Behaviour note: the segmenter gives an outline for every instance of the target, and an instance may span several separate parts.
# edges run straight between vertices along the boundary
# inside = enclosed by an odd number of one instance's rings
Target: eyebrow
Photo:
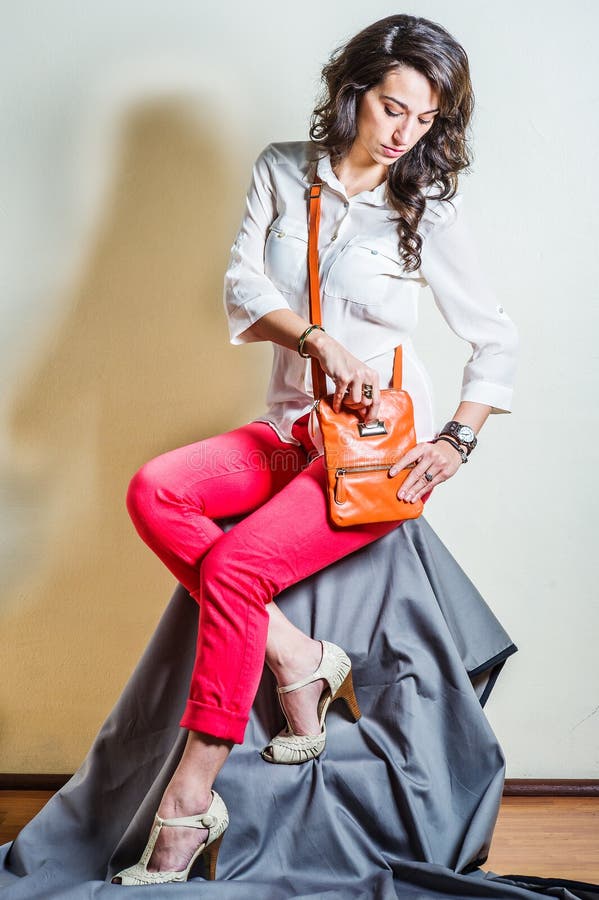
[[[388,95],[382,95],[384,98],[392,101],[404,109],[409,110],[407,104],[399,100]],[[426,114],[439,112],[439,108],[429,110],[420,114],[421,115],[426,115]]]

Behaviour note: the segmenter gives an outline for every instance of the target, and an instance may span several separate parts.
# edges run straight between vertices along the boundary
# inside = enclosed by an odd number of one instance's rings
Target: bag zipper
[[[349,473],[386,470],[391,468],[392,464],[384,464],[360,465],[348,467],[340,467],[336,469],[335,475],[336,479],[334,496],[336,503],[341,504],[345,502],[346,498],[344,476]]]
[[[346,498],[345,489],[345,485],[343,482],[344,476],[349,473],[372,471],[389,470],[394,463],[382,464],[361,465],[341,467],[337,468],[335,474],[336,479],[334,496],[336,502],[340,504],[344,503]],[[412,468],[417,464],[414,462],[404,468]]]

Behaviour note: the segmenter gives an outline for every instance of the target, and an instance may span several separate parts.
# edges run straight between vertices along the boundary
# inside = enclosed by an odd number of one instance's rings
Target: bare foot
[[[297,735],[315,735],[320,734],[321,730],[317,713],[318,702],[324,689],[328,686],[328,682],[323,678],[302,687],[279,694],[281,702],[293,731]],[[310,641],[301,657],[295,656],[293,660],[278,666],[274,672],[278,685],[290,684],[314,673],[322,661],[323,649],[321,641]]]
[[[189,826],[164,826],[160,831],[150,859],[147,864],[148,872],[181,871],[186,868],[194,852],[207,838],[209,834],[209,828],[197,828]],[[171,818],[192,815],[205,812],[212,802],[212,794],[207,797],[197,797],[190,801],[189,796],[184,799],[171,800],[165,793],[157,811],[160,818]],[[112,879],[112,883],[122,883],[118,876]]]

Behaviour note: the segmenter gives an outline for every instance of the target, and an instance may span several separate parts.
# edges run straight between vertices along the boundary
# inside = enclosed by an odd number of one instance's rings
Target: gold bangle
[[[303,352],[303,345],[305,340],[312,330],[316,329],[325,330],[321,325],[315,324],[311,324],[303,333],[300,337],[298,341],[298,352],[302,357],[306,358],[310,358],[310,354]]]

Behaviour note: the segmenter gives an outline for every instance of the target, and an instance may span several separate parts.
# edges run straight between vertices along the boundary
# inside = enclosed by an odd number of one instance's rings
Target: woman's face
[[[381,82],[361,96],[357,118],[357,135],[352,146],[352,155],[359,151],[365,161],[367,153],[376,163],[388,166],[411,149],[430,129],[437,113],[438,96],[428,79],[413,68],[401,66],[389,71]]]

